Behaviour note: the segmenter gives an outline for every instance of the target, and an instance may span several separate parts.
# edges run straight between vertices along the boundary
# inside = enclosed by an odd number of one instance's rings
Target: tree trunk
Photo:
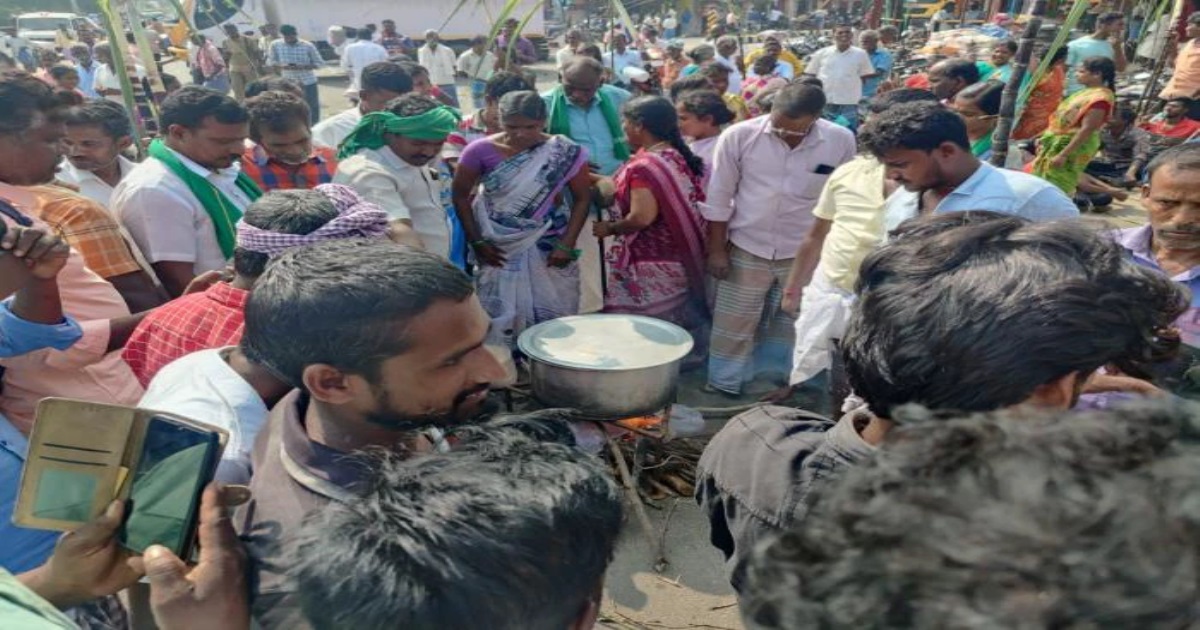
[[[1047,0],[1035,0],[1029,19],[1020,41],[1018,51],[1013,60],[1013,72],[1003,91],[998,124],[993,135],[993,149],[991,164],[998,167],[1003,167],[1007,159],[1010,136],[1016,121],[1014,120],[1022,82],[1026,74],[1047,5]]]

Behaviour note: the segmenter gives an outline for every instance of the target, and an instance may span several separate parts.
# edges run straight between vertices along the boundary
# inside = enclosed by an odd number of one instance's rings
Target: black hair
[[[1114,113],[1114,117],[1119,119],[1127,125],[1133,124],[1137,118],[1137,112],[1131,107],[1127,105],[1119,105]]]
[[[1068,55],[1069,51],[1068,47],[1064,45],[1057,48],[1051,57],[1051,65],[1064,61],[1065,61]]]
[[[163,102],[160,111],[160,125],[163,130],[169,130],[171,126],[178,125],[188,129],[196,129],[202,126],[207,118],[211,118],[222,124],[235,124],[248,122],[249,118],[247,111],[232,97],[201,86],[191,85],[184,87],[168,96]]]
[[[57,65],[49,69],[49,75],[56,81],[61,80],[67,76],[72,74],[78,76],[78,72],[75,67],[64,65]]]
[[[684,94],[694,91],[710,91],[715,92],[708,78],[700,73],[696,73],[685,77],[682,77],[673,82],[668,90],[671,100],[676,101],[681,98]]]
[[[578,49],[576,57],[586,57],[594,59],[599,63],[602,61],[602,53],[600,47],[595,44],[586,44]]]
[[[1166,103],[1177,103],[1182,105],[1185,109],[1184,115],[1187,116],[1188,113],[1193,105],[1194,100],[1188,97],[1182,96],[1173,96],[1165,100]]]
[[[372,30],[365,27],[356,29],[356,39],[366,41],[371,41],[373,33]]]
[[[805,75],[793,80],[798,84],[811,86],[823,90],[824,88],[824,82],[818,77],[810,75]]]
[[[939,99],[934,93],[928,90],[909,88],[891,90],[878,95],[869,102],[868,111],[872,114],[879,114],[894,106],[906,103],[938,103]]]
[[[96,126],[107,136],[115,140],[125,137],[133,137],[132,124],[127,111],[122,105],[106,99],[94,99],[67,111],[65,121],[68,126]]]
[[[1150,161],[1146,170],[1148,182],[1152,184],[1154,174],[1160,169],[1168,165],[1174,169],[1187,170],[1200,170],[1200,143],[1184,143],[1167,149],[1161,152]]]
[[[493,101],[498,101],[503,96],[511,92],[532,90],[532,87],[528,82],[521,74],[508,71],[501,71],[496,73],[485,83],[484,95],[486,100]]]
[[[403,334],[409,322],[441,299],[460,303],[474,293],[472,280],[442,257],[405,247],[383,239],[345,239],[289,250],[274,258],[257,282],[245,308],[245,335],[241,345],[248,358],[266,367],[290,385],[300,388],[305,367],[322,362],[344,372],[362,375],[372,383],[378,383],[380,363],[408,351],[414,340]]]
[[[564,443],[536,439],[551,435],[544,426],[560,425],[553,435],[570,435],[553,410],[518,419],[528,426],[486,424],[455,431],[459,442],[451,452],[414,456],[380,453],[364,458],[374,473],[358,500],[333,503],[306,519],[298,538],[296,563],[292,571],[306,619],[316,628],[405,628],[423,630],[485,627],[497,630],[561,630],[570,626],[596,597],[622,527],[621,493],[601,460]]]
[[[314,232],[338,216],[338,209],[330,198],[314,190],[273,190],[257,200],[247,208],[242,220],[249,226],[284,234],[304,235]],[[234,269],[241,276],[251,278],[260,276],[265,270],[270,259],[266,254],[245,250],[236,246],[233,256]]]
[[[442,106],[440,102],[430,97],[421,94],[409,93],[388,102],[386,106],[387,110],[397,116],[404,117],[408,117],[420,115]]]
[[[981,111],[990,116],[998,115],[1005,85],[998,81],[988,81],[969,86],[957,93],[955,98],[963,98],[975,102]]]
[[[298,34],[298,30],[295,26],[288,24],[283,24],[278,30],[279,34],[285,36],[294,36]]]
[[[429,77],[429,70],[420,64],[410,60],[408,61],[399,61],[393,62],[400,66],[405,71],[409,74],[410,78],[414,78],[423,75]]]
[[[793,82],[779,89],[774,98],[772,105],[772,112],[778,112],[788,118],[793,119],[808,115],[813,116],[820,116],[824,109],[827,102],[825,94],[820,88],[802,83]]]
[[[699,67],[698,74],[701,74],[707,78],[713,78],[713,75],[719,75],[723,77],[731,75],[731,70],[728,66],[716,61],[710,61],[703,64]]]
[[[85,100],[81,93],[76,90],[55,89],[54,94],[56,100],[62,108],[70,108],[82,105]]]
[[[268,91],[286,92],[299,96],[303,99],[303,88],[300,83],[294,80],[275,76],[271,76],[257,79],[249,83],[245,90],[245,98],[250,99]]]
[[[686,93],[676,102],[687,111],[698,118],[711,117],[715,126],[722,126],[734,121],[736,116],[727,106],[722,96],[711,90],[697,90]]]
[[[363,68],[360,81],[360,90],[365,91],[387,91],[402,95],[413,92],[413,80],[411,74],[401,65],[393,62],[385,61],[370,64]]]
[[[1111,90],[1116,90],[1116,75],[1117,74],[1115,62],[1111,58],[1100,56],[1093,56],[1083,60],[1080,65],[1088,71],[1101,76],[1104,86]]]
[[[688,166],[695,175],[702,176],[705,172],[705,165],[703,160],[692,152],[683,138],[678,125],[678,115],[675,108],[669,100],[660,96],[643,96],[631,100],[624,105],[622,113],[628,120],[641,126],[656,139],[666,142],[682,155]]]
[[[1124,20],[1125,16],[1122,12],[1116,11],[1108,11],[1110,12],[1105,12],[1099,15],[1096,22],[1097,25],[1107,25],[1119,20]]]
[[[530,90],[510,92],[501,97],[499,101],[499,115],[502,120],[517,116],[537,121],[545,121],[548,116],[547,107],[545,101],[537,92]]]
[[[889,242],[864,259],[856,285],[858,300],[841,344],[849,383],[877,415],[889,418],[900,405],[913,403],[939,410],[988,411],[1027,401],[1036,388],[1076,372],[1082,380],[1103,365],[1116,364],[1126,373],[1143,373],[1146,364],[1177,350],[1178,339],[1162,335],[1188,305],[1184,290],[1166,276],[1137,264],[1108,236],[1078,221],[1032,223],[1019,217],[988,212],[925,215],[902,223]],[[886,111],[882,118],[913,104]]]
[[[181,88],[182,84],[178,78],[174,75],[169,73],[164,73],[160,75],[165,90],[172,91],[172,89],[177,90]],[[247,94],[249,91],[249,87],[247,87]]]
[[[1017,42],[1013,40],[1009,39],[1010,40],[1005,40],[998,45],[998,46],[1006,48],[1009,52],[1014,54],[1018,52],[1019,46]]]
[[[778,58],[765,54],[753,60],[755,61],[751,65],[751,69],[758,74],[762,74],[772,72],[779,63]]]
[[[948,142],[956,145],[966,151],[971,149],[964,120],[955,113],[940,105],[922,102],[914,102],[896,105],[873,117],[864,124],[859,133],[859,144],[867,151],[879,158],[893,149],[904,149],[930,152]]]
[[[979,82],[981,78],[979,69],[974,62],[966,59],[958,58],[951,58],[936,64],[942,68],[942,72],[947,78],[954,79],[959,79],[963,81],[964,85],[971,85]]]
[[[308,104],[301,98],[286,92],[268,91],[245,101],[245,106],[249,116],[249,137],[256,142],[260,141],[264,130],[274,133],[283,133],[299,128],[309,128],[311,121],[311,113]]]
[[[55,95],[53,87],[23,71],[9,70],[0,73],[0,111],[5,112],[0,118],[0,134],[19,134],[29,130],[38,114],[49,116],[55,115],[63,106]]]
[[[1027,407],[961,417],[947,417],[918,408],[903,409],[903,424],[891,430],[874,458],[850,469],[822,491],[801,525],[756,548],[748,561],[747,588],[741,601],[746,626],[760,630],[802,628],[1089,628],[1111,630],[1130,628],[1185,628],[1195,624],[1198,593],[1195,568],[1200,561],[1200,519],[1195,508],[1200,492],[1196,479],[1200,407],[1163,398],[1092,412],[1035,410]]]
[[[1200,12],[1194,12],[1189,15],[1188,20],[1187,20],[1189,24],[1196,25],[1200,25]]]

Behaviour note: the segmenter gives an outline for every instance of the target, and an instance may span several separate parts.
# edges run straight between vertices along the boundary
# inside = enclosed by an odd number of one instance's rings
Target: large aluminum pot
[[[525,330],[518,338],[518,348],[530,358],[533,394],[544,405],[576,409],[589,416],[613,420],[660,411],[673,402],[679,378],[680,361],[692,350],[694,342],[687,331],[671,323],[644,316],[604,314],[565,317],[542,323]]]

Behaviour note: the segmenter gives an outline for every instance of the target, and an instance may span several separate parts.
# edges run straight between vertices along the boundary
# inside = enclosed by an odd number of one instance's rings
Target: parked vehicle
[[[17,37],[25,39],[37,46],[43,48],[53,48],[55,44],[56,34],[60,27],[66,26],[70,32],[74,33],[81,28],[90,28],[94,30],[99,30],[98,26],[88,18],[74,13],[34,12],[21,14],[16,16],[14,22]]]

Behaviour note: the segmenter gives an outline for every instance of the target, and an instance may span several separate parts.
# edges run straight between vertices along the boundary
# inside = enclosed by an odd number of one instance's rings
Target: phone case
[[[23,527],[64,531],[75,529],[99,516],[114,499],[128,499],[133,473],[137,470],[144,437],[151,418],[157,417],[218,435],[218,453],[208,474],[211,479],[228,439],[228,432],[222,429],[173,414],[144,409],[49,397],[40,402],[29,441],[29,449],[22,475],[13,522]]]

